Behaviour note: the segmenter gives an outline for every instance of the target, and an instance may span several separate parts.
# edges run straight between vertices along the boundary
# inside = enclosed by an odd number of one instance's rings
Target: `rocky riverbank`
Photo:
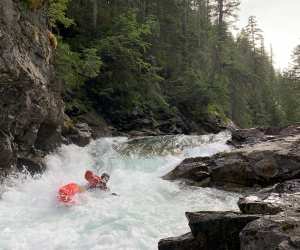
[[[190,249],[217,250],[233,250],[237,249],[250,250],[300,249],[300,144],[300,127],[296,125],[281,129],[262,129],[242,130],[234,132],[231,144],[236,145],[237,148],[228,153],[219,154],[210,158],[194,158],[186,160],[163,178],[169,180],[182,180],[187,184],[205,187],[215,187],[228,190],[241,192],[245,194],[238,202],[241,213],[225,212],[209,212],[187,213],[186,214],[192,232],[179,237],[164,239],[159,242],[159,250],[169,249],[178,250]]]
[[[7,174],[17,167],[21,169],[24,165],[31,171],[41,171],[43,167],[41,159],[46,152],[56,147],[61,143],[60,136],[60,132],[63,122],[63,113],[64,105],[60,97],[61,91],[61,84],[55,80],[53,67],[51,63],[51,59],[53,55],[53,47],[49,39],[49,32],[45,7],[34,11],[24,7],[19,1],[7,0],[2,0],[0,4],[0,112],[0,169],[1,175]]]

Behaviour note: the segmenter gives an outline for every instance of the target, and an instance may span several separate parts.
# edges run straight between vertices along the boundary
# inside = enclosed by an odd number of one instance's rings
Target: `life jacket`
[[[57,197],[60,202],[67,203],[74,203],[74,196],[79,193],[80,193],[81,189],[79,185],[75,183],[70,183],[66,185],[59,188],[58,195]]]

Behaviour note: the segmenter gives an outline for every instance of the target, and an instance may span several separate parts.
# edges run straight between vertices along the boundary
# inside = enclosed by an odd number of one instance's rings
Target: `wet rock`
[[[41,124],[37,135],[37,139],[35,141],[35,148],[46,152],[52,152],[63,143],[63,139],[61,135],[61,130],[56,125],[48,124]]]
[[[168,238],[160,240],[158,244],[158,249],[161,250],[190,250],[197,249],[199,250],[204,249],[203,242],[199,240],[195,239],[191,232],[186,234],[178,237],[176,237]]]
[[[21,9],[20,5],[20,1],[6,0],[1,0],[0,5],[0,103],[0,127],[3,133],[10,136],[0,142],[0,148],[4,149],[7,154],[6,159],[2,163],[7,170],[11,169],[11,163],[16,164],[18,155],[27,155],[32,154],[32,148],[36,146],[46,151],[53,148],[59,144],[57,139],[54,146],[46,146],[49,138],[44,135],[49,134],[53,135],[55,131],[59,131],[62,122],[63,112],[63,103],[60,96],[61,92],[61,87],[59,82],[55,81],[53,67],[51,64],[51,58],[53,54],[53,49],[50,44],[47,34],[48,30],[46,10],[45,7],[33,11],[25,7]],[[51,127],[52,131],[48,130],[44,130],[45,127]],[[0,174],[1,176],[5,171],[4,169]],[[50,141],[54,141],[52,137]]]
[[[253,215],[244,215],[233,212],[197,212],[195,213],[186,213],[187,218],[192,232],[179,237],[177,237],[164,239],[159,241],[159,250],[196,250],[240,250],[240,243],[239,234],[248,223],[259,218],[259,216]]]
[[[11,143],[10,138],[2,132],[0,130],[0,168],[4,168],[4,167],[9,165],[12,164],[13,156],[13,151]]]
[[[266,216],[264,217],[249,223],[240,233],[241,246],[241,250],[266,250],[283,249],[288,250],[299,249],[300,221],[299,214],[287,214],[289,215],[283,214],[272,216]]]
[[[255,215],[243,215],[238,213],[230,212],[199,212],[197,213],[186,213],[192,233],[195,238],[200,239],[204,242],[204,249],[224,250],[228,249],[235,250],[240,250],[240,245],[239,234],[244,227],[250,222],[259,218],[259,216]]]
[[[300,177],[300,133],[292,136],[278,138],[275,140],[262,142],[251,145],[241,149],[236,149],[229,153],[224,153],[216,155],[210,158],[193,158],[185,160],[172,171],[162,178],[170,180],[187,179],[199,183],[210,178],[209,186],[216,186],[221,188],[228,189],[235,187],[253,187],[258,185],[264,187],[280,182]]]
[[[272,215],[277,214],[283,211],[292,211],[300,207],[300,180],[299,179],[295,180],[292,180],[277,184],[270,188],[264,189],[254,194],[244,197],[240,198],[238,204],[241,211],[245,214],[268,214]]]
[[[67,125],[65,124],[63,131],[63,136],[67,139],[68,143],[72,143],[77,145],[83,147],[89,144],[92,139],[92,130],[87,123],[79,123],[73,124],[73,122],[69,119]]]
[[[135,137],[140,137],[151,136],[155,136],[163,134],[160,130],[153,130],[143,129],[138,131],[134,130],[133,130],[127,133],[124,133],[124,136]]]
[[[77,145],[81,146],[85,146],[90,143],[91,139],[92,139],[92,135],[90,127],[85,123],[77,123],[75,126],[77,133],[75,136],[71,135],[70,137],[72,142]]]
[[[20,172],[27,172],[31,174],[32,175],[39,174],[45,171],[46,167],[44,163],[42,158],[34,157],[36,158],[18,158],[17,161],[17,167]]]
[[[90,126],[90,131],[93,139],[96,139],[100,137],[106,137],[111,136],[113,132],[113,128],[109,126],[108,125],[104,119],[95,112],[91,111],[86,113],[79,115],[81,116],[76,117],[76,120],[78,120],[78,122],[88,124],[89,128]]]
[[[285,127],[279,127],[261,128],[239,129],[231,129],[232,135],[232,139],[229,144],[235,145],[233,146],[240,147],[249,144],[253,144],[266,141],[270,141],[275,140],[279,138],[283,138],[289,136],[300,134],[300,123],[298,123]]]
[[[187,184],[205,186],[215,186],[225,189],[232,189],[237,186],[252,193],[240,199],[238,204],[243,214],[228,212],[223,213],[209,212],[187,213],[192,234],[194,238],[189,237],[189,242],[202,242],[201,248],[185,248],[188,244],[182,246],[182,249],[216,250],[220,249],[262,250],[289,250],[300,249],[300,173],[300,138],[299,129],[294,126],[281,130],[271,131],[267,133],[277,133],[277,136],[268,139],[264,134],[260,142],[251,144],[241,149],[236,149],[229,153],[224,153],[211,157],[186,159],[172,171],[163,178],[171,180],[182,179]],[[172,237],[165,242],[169,246],[178,246],[178,241],[183,245],[184,240],[180,241],[180,236],[172,241]]]
[[[192,158],[186,159],[174,170],[170,172],[166,175],[162,177],[162,178],[166,180],[170,180],[183,179],[195,182],[195,183],[200,182],[210,177],[211,173],[208,167],[204,162],[204,161],[209,158],[204,158],[198,157],[200,158]],[[199,161],[203,161],[202,163]]]
[[[252,195],[254,196],[249,196],[244,198],[240,198],[239,202],[238,203],[240,210],[245,214],[276,214],[283,211],[283,208],[278,204],[274,204],[274,200],[278,197],[271,195],[265,198],[259,198],[258,196]]]
[[[299,239],[300,231],[300,215],[299,211],[300,203],[300,179],[292,180],[277,184],[270,188],[264,189],[252,195],[240,199],[238,204],[242,212],[247,214],[256,213],[265,215],[258,220],[250,223],[243,229],[240,235],[242,244],[241,245],[241,249],[249,250],[276,249],[285,249],[287,250],[300,249]]]
[[[232,133],[232,141],[233,145],[240,145],[247,144],[256,143],[260,141],[264,138],[265,134],[263,130],[263,129],[256,128],[252,128],[250,129],[243,129],[233,130]]]

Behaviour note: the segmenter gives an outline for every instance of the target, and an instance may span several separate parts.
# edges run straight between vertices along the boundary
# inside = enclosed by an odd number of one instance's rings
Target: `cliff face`
[[[61,140],[60,133],[60,129],[63,122],[63,103],[60,96],[61,88],[59,83],[54,80],[54,72],[51,60],[53,53],[48,36],[46,9],[44,7],[37,10],[31,10],[19,0],[1,0],[0,3],[0,175],[5,175],[17,167],[20,168],[27,166],[29,170],[36,171],[42,170],[42,156],[60,144]]]

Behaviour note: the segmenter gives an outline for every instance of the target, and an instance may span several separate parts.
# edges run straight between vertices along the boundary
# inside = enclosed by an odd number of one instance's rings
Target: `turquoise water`
[[[211,135],[203,136],[172,136],[143,138],[132,140],[125,138],[105,138],[95,141],[85,148],[80,148],[74,145],[64,146],[58,152],[47,157],[48,172],[39,177],[32,178],[24,174],[11,180],[3,187],[4,191],[0,203],[0,250],[89,250],[147,250],[157,249],[157,244],[160,238],[180,235],[189,231],[184,211],[215,210],[236,210],[238,195],[207,188],[190,188],[184,187],[177,182],[164,181],[160,177],[170,171],[186,157],[195,156],[207,156],[222,151],[231,150],[225,143],[231,136],[227,133],[222,133],[216,136]],[[91,169],[100,174],[105,171],[111,174],[109,185],[112,192],[116,192],[120,196],[114,196],[99,191],[82,193],[76,197],[76,205],[69,207],[61,206],[56,199],[57,190],[61,185],[71,182],[85,184],[83,176],[86,169]]]

